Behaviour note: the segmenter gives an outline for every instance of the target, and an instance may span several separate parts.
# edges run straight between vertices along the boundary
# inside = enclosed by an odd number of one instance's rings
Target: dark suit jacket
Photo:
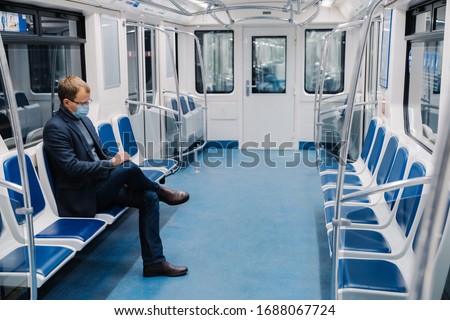
[[[93,217],[96,213],[96,184],[102,179],[107,179],[111,170],[110,162],[106,160],[111,158],[106,149],[103,149],[99,138],[93,125],[89,118],[84,117],[80,120],[75,119],[62,105],[57,114],[48,121],[44,128],[43,136],[44,142],[44,147],[50,167],[51,173],[53,180],[54,191],[59,216],[80,217]],[[82,121],[93,139],[96,152],[101,161],[96,161],[88,144],[86,139],[76,125],[74,121]]]

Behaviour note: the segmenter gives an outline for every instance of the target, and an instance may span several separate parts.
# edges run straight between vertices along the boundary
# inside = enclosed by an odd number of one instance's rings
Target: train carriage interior
[[[0,300],[410,300],[448,300],[450,296],[450,138],[450,67],[450,24],[446,24],[447,0],[277,0],[273,1],[199,0],[0,0]],[[167,259],[188,265],[189,271],[185,277],[142,277],[137,208],[117,206],[97,213],[94,217],[70,218],[59,216],[51,170],[44,148],[43,128],[61,107],[57,86],[66,75],[75,75],[86,81],[92,90],[88,116],[108,152],[126,151],[147,177],[167,187],[189,191],[190,201],[177,207],[160,203],[160,231]]]

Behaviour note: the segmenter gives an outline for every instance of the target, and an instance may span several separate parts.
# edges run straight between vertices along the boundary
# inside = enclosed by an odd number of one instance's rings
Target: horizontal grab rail
[[[338,93],[331,96],[324,97],[320,100],[324,101],[333,99],[337,98],[346,97],[348,96],[348,92],[341,92],[343,93]]]
[[[329,110],[327,110],[320,112],[321,115],[334,112],[346,109],[348,105],[346,103],[345,105],[337,106],[334,107]],[[359,106],[374,105],[378,103],[378,101],[365,101],[367,102],[363,102],[355,103],[354,106]]]
[[[203,97],[198,96],[193,94],[180,92],[180,96],[186,96],[190,97],[203,101],[205,101],[205,98]],[[167,90],[163,90],[163,94],[171,94],[176,95],[176,93],[175,91]]]
[[[163,110],[169,112],[169,113],[178,114],[178,112],[174,110],[163,106],[157,105],[151,103],[139,101],[132,100],[126,99],[125,102],[126,104],[137,105],[143,105],[151,108],[155,108]]]
[[[333,33],[339,33],[339,32],[354,28],[359,27],[363,24],[364,21],[362,20],[356,20],[349,22],[338,25],[332,32]]]
[[[17,192],[23,194],[24,191],[22,186],[8,181],[0,178],[0,185]]]
[[[384,192],[394,190],[401,188],[413,186],[423,184],[430,184],[433,180],[433,176],[428,176],[424,177],[413,178],[405,180],[396,181],[381,185],[354,192],[343,196],[341,202],[345,202],[364,196],[375,194],[380,192]]]

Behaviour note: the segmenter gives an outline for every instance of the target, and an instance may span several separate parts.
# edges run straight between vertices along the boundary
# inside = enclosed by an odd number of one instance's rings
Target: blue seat
[[[113,129],[112,125],[108,122],[101,122],[96,124],[97,131],[103,146],[103,148],[106,148],[111,155],[115,155],[120,151],[119,146],[114,135]]]
[[[391,216],[391,211],[393,208],[398,195],[398,189],[384,192],[383,201],[371,206],[364,204],[359,205],[349,204],[342,204],[341,209],[341,217],[350,220],[354,224],[368,224],[373,226],[376,225],[381,227],[388,222]],[[408,158],[408,150],[404,147],[399,147],[385,183],[389,183],[402,180],[406,169]],[[325,206],[325,218],[328,228],[331,228],[330,224],[334,215],[334,205]],[[379,181],[379,185],[382,185],[381,181]]]
[[[407,287],[406,282],[399,268],[392,262],[385,260],[367,260],[346,258],[348,259],[339,259],[339,269],[342,271],[338,280],[338,285],[339,289],[354,289],[380,291],[395,293],[407,293]]]
[[[44,193],[46,196],[47,201],[50,207],[53,212],[58,212],[55,198],[54,197],[54,188],[53,179],[50,168],[48,163],[46,154],[43,147],[43,141],[36,146],[36,155],[37,167],[39,175],[39,179]],[[111,224],[119,217],[129,208],[126,207],[112,206],[111,208],[105,209],[100,212],[96,213],[96,218],[100,219],[104,221],[108,224]]]
[[[404,188],[401,193],[398,205],[395,209],[395,221],[384,228],[376,230],[362,229],[349,229],[345,228],[341,229],[341,234],[339,246],[340,250],[345,250],[345,255],[348,255],[350,251],[370,252],[381,253],[392,253],[394,245],[401,248],[409,237],[414,222],[420,219],[421,212],[418,212],[419,203],[421,199],[423,185],[417,185]],[[414,162],[411,167],[408,175],[408,179],[426,176],[426,170],[423,164],[418,162]],[[333,232],[329,231],[330,249],[331,247]],[[397,233],[400,229],[401,234]]]
[[[190,111],[193,112],[195,109],[196,111],[196,105],[194,99],[190,96],[188,96],[188,103]]]
[[[194,113],[190,111],[185,96],[180,96],[180,101],[182,117],[181,122],[181,127],[182,149],[188,149],[196,140],[196,136],[197,138],[201,133],[196,131],[200,129],[197,127],[197,123],[194,117]],[[173,98],[172,97],[171,102],[172,109],[177,112],[179,111],[177,99]],[[174,115],[176,121],[178,121],[179,117],[178,113]]]
[[[203,140],[204,138],[204,127],[203,129],[204,123],[204,114],[202,110],[202,108],[197,108],[194,98],[192,96],[188,96],[188,104],[190,112],[192,115],[195,128],[195,139],[196,141]]]
[[[0,214],[0,282],[5,285],[8,285],[13,287],[30,286],[28,281],[29,267],[29,261],[28,248],[25,242],[19,242],[13,235],[8,225],[3,224],[2,214]],[[35,263],[37,272],[37,286],[41,287],[48,279],[73,258],[76,252],[73,248],[63,246],[37,245],[35,248],[35,255],[36,259]],[[3,199],[0,201],[9,202],[8,199]]]
[[[83,248],[99,234],[105,229],[106,225],[105,221],[92,218],[62,218],[57,216],[57,213],[52,211],[43,192],[34,167],[28,155],[25,156],[30,192],[31,205],[33,208],[33,220],[36,242],[38,244],[64,245],[79,250]],[[10,199],[9,205],[4,205],[3,210],[4,218],[16,236],[20,236],[25,220],[24,216],[16,213],[18,207],[24,206],[24,202],[22,194],[9,189],[5,195]],[[21,185],[21,181],[17,155],[9,153],[2,156],[0,163],[2,167],[2,176],[7,181]]]
[[[378,165],[379,159],[383,149],[386,133],[386,129],[383,127],[379,127],[373,145],[369,158],[367,162],[367,168],[365,172],[372,176],[376,169]],[[361,178],[361,176],[364,172],[358,174],[349,172],[351,173],[345,173],[344,180],[344,185],[357,187],[363,185]],[[321,181],[323,189],[330,188],[335,186],[337,182],[337,173],[327,173],[321,175]]]
[[[29,288],[30,284],[27,280],[30,271],[29,267],[28,246],[17,242],[10,237],[6,241],[3,236],[0,239],[0,278],[2,283],[6,285],[17,286],[25,286]],[[41,287],[44,283],[69,261],[72,259],[76,251],[71,248],[62,246],[38,245],[35,248],[37,288]],[[4,230],[1,230],[1,221],[0,223],[0,234],[4,234]],[[9,245],[7,249],[3,247],[7,241]]]
[[[390,171],[397,151],[398,145],[398,139],[396,136],[392,136],[389,140],[385,150],[383,154],[382,160],[376,173],[376,178],[369,182],[364,188],[372,186],[379,185],[386,183]],[[336,197],[336,188],[328,188],[323,191],[324,202],[335,201]],[[354,187],[352,188],[344,188],[343,193],[345,195],[363,189]],[[369,197],[365,197],[354,200],[360,202],[369,203]]]
[[[140,166],[143,170],[147,177],[154,181],[159,181],[165,176],[172,174],[177,169],[177,161],[173,159],[145,159],[142,155],[134,135],[130,119],[127,115],[119,114],[112,118],[112,124],[105,123],[99,124],[103,127],[98,131],[102,143],[109,148],[115,150],[114,142],[115,140],[116,149],[119,141],[123,150],[129,154],[133,162]],[[162,171],[163,175],[161,177],[157,171]],[[114,136],[114,140],[110,139]],[[149,172],[145,171],[153,170]]]
[[[418,199],[415,195],[421,190],[423,186],[419,185],[413,187],[402,193],[401,198],[404,199],[403,204],[397,208],[405,213],[396,217],[396,222],[404,232],[409,241],[405,241],[406,247],[401,254],[396,255],[391,258],[387,255],[373,256],[368,258],[350,257],[340,257],[338,265],[338,297],[342,299],[404,299],[411,298],[412,289],[420,274],[417,270],[418,267],[416,241],[421,233],[424,221],[421,213],[415,211],[424,209],[427,204],[419,206]],[[440,299],[444,285],[450,260],[449,247],[450,232],[448,216],[450,212],[447,206],[447,212],[444,218],[440,234],[432,234],[439,241],[436,255],[430,262],[429,274],[432,280],[427,287],[427,293],[434,299]],[[417,174],[421,174],[422,168],[415,168]],[[413,214],[408,215],[408,211]]]
[[[346,172],[360,172],[361,168],[363,168],[372,147],[373,141],[378,123],[377,119],[372,119],[369,124],[369,125],[364,141],[359,158],[356,161],[356,163],[350,163],[346,164]],[[337,171],[339,167],[339,162],[335,159],[331,157],[326,157],[323,163],[319,167],[319,172]],[[359,168],[357,168],[359,164]]]

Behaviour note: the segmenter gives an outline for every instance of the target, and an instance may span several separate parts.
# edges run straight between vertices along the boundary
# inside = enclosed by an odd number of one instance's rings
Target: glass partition
[[[156,85],[157,83],[156,75],[154,71],[156,64],[156,46],[155,33],[153,30],[137,26],[127,25],[127,38],[128,60],[128,96],[130,100],[141,101],[149,103],[154,103]],[[142,81],[145,85],[141,88],[141,83]]]
[[[323,94],[334,94],[342,92],[344,89],[345,52],[345,45],[346,33],[342,32],[339,36],[332,37],[329,41],[331,41],[330,46],[330,51],[328,55],[327,68],[325,71],[325,76],[323,86]],[[304,76],[305,82],[304,86],[305,92],[312,94],[315,92],[318,70],[323,49],[324,41],[321,40],[324,35],[331,31],[330,29],[311,29],[305,31],[305,67]]]
[[[139,52],[138,45],[138,33],[139,31],[137,26],[126,26],[127,34],[127,47],[128,55],[127,53],[128,65],[128,96],[130,100],[134,100],[138,101],[139,93],[139,60],[138,56]]]
[[[234,89],[234,31],[212,30],[207,31],[195,31],[195,35],[198,37],[204,62],[207,93],[231,93]],[[203,93],[202,74],[197,53],[195,51],[196,75],[196,91],[199,93]]]
[[[9,227],[5,218],[3,217],[4,213],[2,206],[11,202],[16,202],[11,205],[16,208],[21,206],[17,201],[11,200],[7,197],[3,195],[0,195],[0,200],[2,204],[0,208],[0,300],[30,299],[30,286],[29,277],[28,254],[28,248],[26,244],[17,241],[14,237]],[[20,236],[20,238],[25,239],[26,228],[24,223]],[[0,186],[3,190],[1,191],[6,192],[5,187]]]
[[[407,12],[407,55],[408,66],[406,71],[404,111],[405,119],[405,131],[428,151],[432,152],[434,148],[439,127],[440,101],[442,68],[444,40],[445,10],[446,6],[442,1],[435,1],[435,2],[413,8]]]

